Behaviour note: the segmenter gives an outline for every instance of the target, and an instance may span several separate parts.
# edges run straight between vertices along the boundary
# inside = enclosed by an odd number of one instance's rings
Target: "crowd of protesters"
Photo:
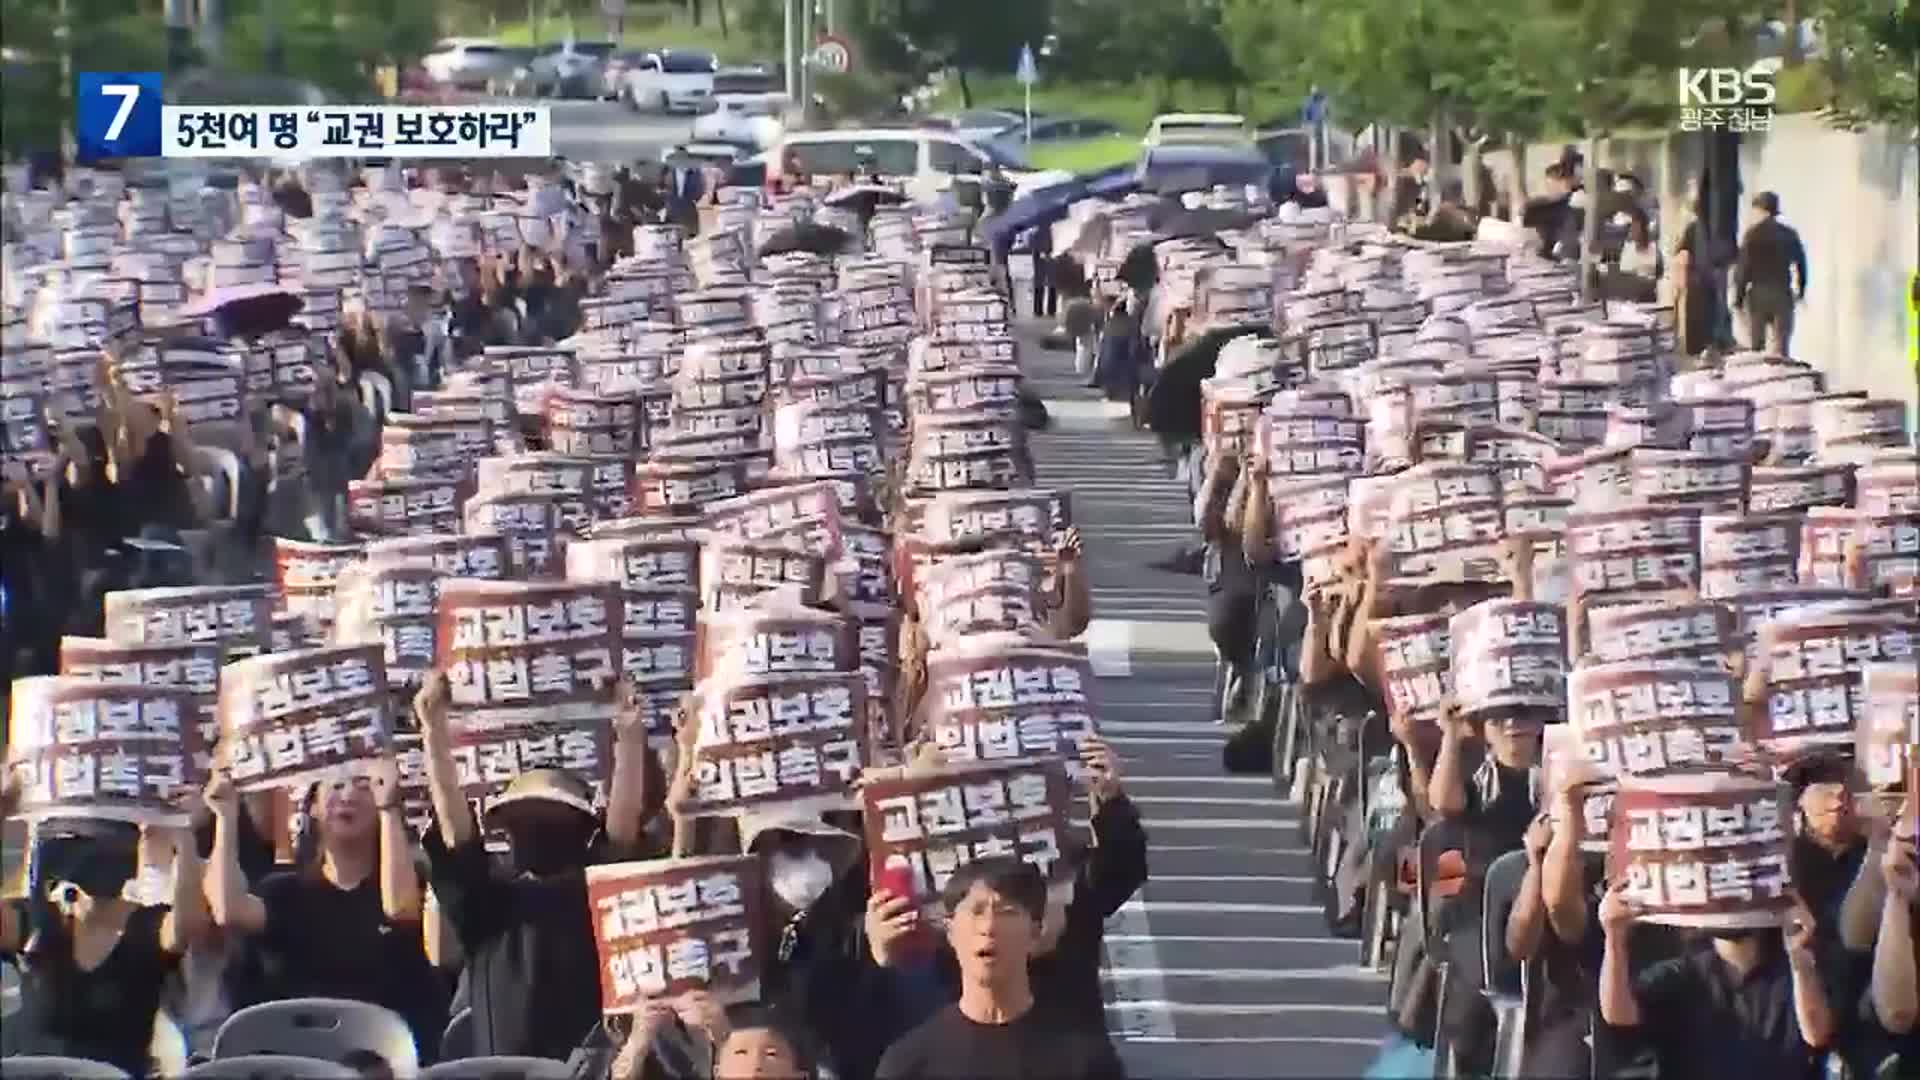
[[[522,773],[475,811],[458,776],[446,674],[432,673],[410,703],[433,814],[422,831],[408,824],[395,759],[289,793],[242,792],[219,755],[182,831],[84,817],[35,820],[26,895],[0,905],[0,950],[20,972],[19,1009],[4,1021],[4,1053],[88,1058],[147,1075],[157,1014],[171,1018],[196,1058],[213,1056],[223,1021],[250,1004],[305,997],[367,1002],[402,1018],[422,1063],[501,1055],[566,1060],[581,1077],[1071,1078],[1121,1076],[1100,987],[1103,925],[1148,879],[1146,834],[1112,751],[1093,736],[1079,742],[1089,829],[1047,873],[1018,858],[979,858],[949,874],[936,913],[874,881],[859,813],[739,815],[726,830],[688,814],[691,756],[662,753],[635,695],[617,701],[603,799],[584,778],[551,768]],[[1771,925],[1688,930],[1645,914],[1592,848],[1583,774],[1548,773],[1543,731],[1566,721],[1566,707],[1482,717],[1450,693],[1412,708],[1382,659],[1383,620],[1468,610],[1499,597],[1561,605],[1573,627],[1566,665],[1582,663],[1593,591],[1570,581],[1564,546],[1517,537],[1499,543],[1494,572],[1408,581],[1388,540],[1358,528],[1304,558],[1287,499],[1301,474],[1200,416],[1179,432],[1165,403],[1147,409],[1190,469],[1228,713],[1265,768],[1311,772],[1304,786],[1334,793],[1312,819],[1347,824],[1321,885],[1334,931],[1355,934],[1380,891],[1399,918],[1390,1017],[1444,1075],[1487,1075],[1502,1066],[1491,956],[1511,957],[1527,970],[1521,1076],[1609,1076],[1648,1057],[1668,1076],[1807,1077],[1837,1061],[1858,1077],[1899,1075],[1920,1058],[1916,1029],[1914,796],[1895,793],[1859,814],[1860,766],[1844,748],[1788,754],[1761,744],[1724,763],[1792,786],[1791,900]],[[358,189],[400,207],[421,189],[454,201],[510,193],[543,226],[500,251],[444,246],[404,288],[361,288],[335,317],[294,322],[319,359],[310,389],[255,410],[218,445],[202,445],[176,397],[128,385],[128,340],[99,341],[91,412],[48,401],[43,446],[8,450],[0,656],[9,680],[59,672],[62,638],[106,636],[104,597],[127,590],[268,580],[274,540],[345,541],[358,535],[349,487],[377,467],[384,421],[486,360],[488,346],[565,344],[647,228],[664,219],[703,232],[698,182],[680,173],[644,186],[623,173],[539,170],[522,186],[499,177],[386,168],[357,177],[287,176],[196,196],[188,237],[270,236]],[[1380,427],[1366,442],[1366,474],[1384,478],[1446,454],[1374,414],[1348,375],[1403,357],[1457,371],[1487,342],[1524,337],[1538,377],[1560,341],[1607,326],[1658,327],[1658,311],[1593,311],[1528,241],[1436,249],[1343,225],[1310,182],[1278,207],[1218,190],[1175,210],[1225,215],[1216,235],[1154,215],[1141,195],[1113,201],[1101,243],[1046,242],[1035,314],[1058,314],[1080,370],[1117,398],[1166,396],[1189,348],[1218,356],[1197,392],[1203,412],[1235,378],[1249,380],[1255,410],[1317,386]],[[767,881],[759,1000],[747,1006],[692,992],[606,1017],[587,869],[632,860],[731,854],[757,856]],[[867,780],[942,767],[941,752],[914,727],[925,691],[929,617],[903,589],[900,681],[889,725],[903,736],[898,760]],[[1671,345],[1650,330],[1661,375],[1704,380],[1676,399],[1740,398],[1756,381],[1819,376],[1783,356],[1710,356],[1694,370],[1666,371]],[[1750,418],[1741,452],[1748,467],[1876,462],[1799,423],[1759,430]],[[1059,579],[1048,610],[1016,632],[1055,645],[1084,630],[1089,613],[1077,531],[1050,539]],[[68,235],[102,208],[134,247],[137,189],[102,171],[27,204],[58,212]],[[1784,225],[1756,239],[1749,268],[1754,316],[1786,343],[1775,279],[1800,249]],[[1863,605],[1912,596],[1913,574],[1880,570],[1866,539],[1853,542],[1836,583]],[[1249,246],[1282,256],[1263,303],[1237,307],[1189,263],[1274,265],[1244,256]],[[164,339],[269,337],[238,325],[239,308],[189,304]],[[1766,716],[1771,684],[1741,644],[1726,657],[1753,717]],[[1566,452],[1687,448],[1611,427],[1604,438],[1564,438]],[[1419,259],[1431,270],[1478,259],[1468,293],[1422,290]],[[71,243],[38,287],[90,297]],[[1703,589],[1695,581],[1643,593],[1651,603],[1739,602]],[[853,256],[865,252],[871,207],[833,217]],[[1513,895],[1491,895],[1489,869],[1516,852],[1527,864]],[[1299,762],[1273,751],[1286,708],[1302,727]],[[1874,428],[1874,451],[1911,466],[1904,420],[1896,439]],[[910,532],[902,500],[878,499],[874,526]],[[29,348],[46,328],[9,317],[7,348]],[[1324,339],[1332,323],[1365,326],[1364,346]],[[422,237],[440,223],[399,212],[389,226]],[[1264,337],[1275,347],[1249,368],[1238,340]],[[11,769],[0,812],[26,797]],[[219,264],[197,288],[220,297]],[[1899,505],[1920,513],[1919,477]],[[1261,684],[1287,682],[1276,711]]]
[[[419,734],[433,818],[417,835],[405,816],[396,757],[289,792],[242,791],[217,750],[209,783],[182,801],[192,825],[180,830],[79,816],[34,819],[24,893],[0,905],[0,953],[19,974],[18,1008],[4,1022],[4,1054],[93,1059],[141,1076],[152,1072],[156,1013],[182,1032],[190,1061],[213,1057],[224,1021],[252,1004],[315,997],[377,1004],[404,1019],[421,1063],[514,1055],[563,1061],[582,1077],[1118,1077],[1100,986],[1103,924],[1147,879],[1146,837],[1112,751],[1093,736],[1077,742],[1089,826],[1045,874],[1020,858],[982,858],[953,871],[932,908],[872,884],[859,812],[740,816],[737,831],[684,815],[693,765],[649,740],[645,708],[622,690],[603,800],[583,778],[555,768],[524,772],[475,811],[457,777],[444,673],[427,678],[401,728]],[[218,258],[172,326],[147,307],[146,339],[97,342],[99,406],[7,420],[16,432],[44,419],[48,444],[7,455],[3,643],[8,682],[60,672],[62,639],[105,637],[103,598],[125,590],[271,581],[275,540],[352,541],[369,533],[350,508],[349,485],[379,468],[383,423],[463,371],[483,368],[488,347],[563,343],[583,330],[581,302],[601,295],[637,236],[664,221],[699,231],[698,183],[676,173],[650,186],[621,171],[540,169],[526,184],[451,168],[403,174],[397,166],[348,177],[321,169],[242,178],[238,190],[156,196],[169,212],[157,225],[133,208],[142,192],[115,171],[80,171],[61,189],[9,193],[9,275],[36,206],[53,209],[71,233],[94,213],[118,234],[114,253],[141,247],[129,217],[176,236],[275,241],[298,252],[310,216],[401,228],[423,241],[436,225],[406,209],[416,194],[483,206],[494,187],[517,194],[522,216],[569,224],[573,240],[472,250],[435,243],[430,270],[395,290],[356,280],[334,319],[296,284],[231,293]],[[656,1001],[636,1014],[606,1018],[586,869],[611,862],[735,853],[759,856],[767,885],[759,1001],[741,1006],[698,992]],[[145,345],[210,339],[245,346],[288,334],[309,339],[316,366],[309,389],[269,395],[218,448],[198,445],[172,391],[133,393],[121,362]],[[1089,610],[1077,529],[1053,535],[1060,591],[1035,638],[1061,642],[1084,630]],[[60,235],[35,276],[44,309],[100,294]],[[917,716],[928,636],[909,617],[899,706]],[[241,328],[261,292],[307,297],[291,327]],[[903,717],[899,773],[941,767],[941,753]],[[45,324],[9,316],[9,349],[40,345]],[[22,762],[9,764],[3,818],[27,799]],[[841,218],[854,255],[867,248],[862,218]],[[369,250],[357,273],[379,277],[385,252]],[[369,193],[388,207],[383,225],[363,215]],[[876,526],[909,528],[887,500]],[[346,1063],[378,1071],[395,1065],[360,1053]],[[1009,542],[995,534],[972,543],[975,552]],[[538,424],[518,433],[538,450]]]

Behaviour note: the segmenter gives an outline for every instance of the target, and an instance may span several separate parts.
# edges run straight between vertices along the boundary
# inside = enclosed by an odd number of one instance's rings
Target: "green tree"
[[[1911,132],[1920,118],[1920,5],[1911,0],[1817,0],[1807,13],[1818,19],[1823,48],[1819,63],[1832,85],[1831,114],[1835,120],[1848,126],[1871,122],[1886,123]]]
[[[898,32],[921,51],[929,53],[956,71],[964,103],[970,107],[973,98],[966,78],[969,71],[1010,71],[1023,45],[1040,42],[1048,31],[1050,15],[1048,0],[899,0],[891,21]]]

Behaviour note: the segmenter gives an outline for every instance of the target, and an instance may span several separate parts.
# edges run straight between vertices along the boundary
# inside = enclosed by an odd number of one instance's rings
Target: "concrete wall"
[[[1907,297],[1913,275],[1920,270],[1920,146],[1880,129],[1857,132],[1838,131],[1811,116],[1777,116],[1771,133],[1747,135],[1741,146],[1742,205],[1754,193],[1769,189],[1781,197],[1784,220],[1799,231],[1808,250],[1810,284],[1807,301],[1798,311],[1792,352],[1826,371],[1831,386],[1906,400],[1913,427],[1920,431],[1920,361]],[[1703,146],[1698,136],[1638,136],[1603,141],[1595,166],[1635,172],[1661,200],[1661,245],[1669,250],[1686,222],[1690,185],[1701,172]],[[1546,166],[1559,156],[1563,144],[1536,144],[1525,148],[1526,192],[1538,194]],[[1501,150],[1485,156],[1500,191],[1512,189],[1515,154]]]

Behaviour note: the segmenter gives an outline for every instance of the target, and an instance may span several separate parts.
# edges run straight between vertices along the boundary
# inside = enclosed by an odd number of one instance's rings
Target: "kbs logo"
[[[1772,111],[1777,99],[1777,91],[1770,72],[1733,68],[1681,68],[1678,72],[1679,96],[1682,130],[1766,131],[1770,129]]]

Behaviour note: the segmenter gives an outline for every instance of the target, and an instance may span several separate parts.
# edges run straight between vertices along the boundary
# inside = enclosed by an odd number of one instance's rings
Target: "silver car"
[[[491,39],[451,38],[440,42],[423,58],[421,63],[429,78],[436,83],[464,88],[483,88],[491,82],[508,78],[512,75],[516,61],[510,51]]]
[[[616,48],[613,42],[605,41],[567,41],[544,50],[534,58],[529,68],[532,87],[536,96],[577,97],[599,97],[604,85],[604,67]]]

